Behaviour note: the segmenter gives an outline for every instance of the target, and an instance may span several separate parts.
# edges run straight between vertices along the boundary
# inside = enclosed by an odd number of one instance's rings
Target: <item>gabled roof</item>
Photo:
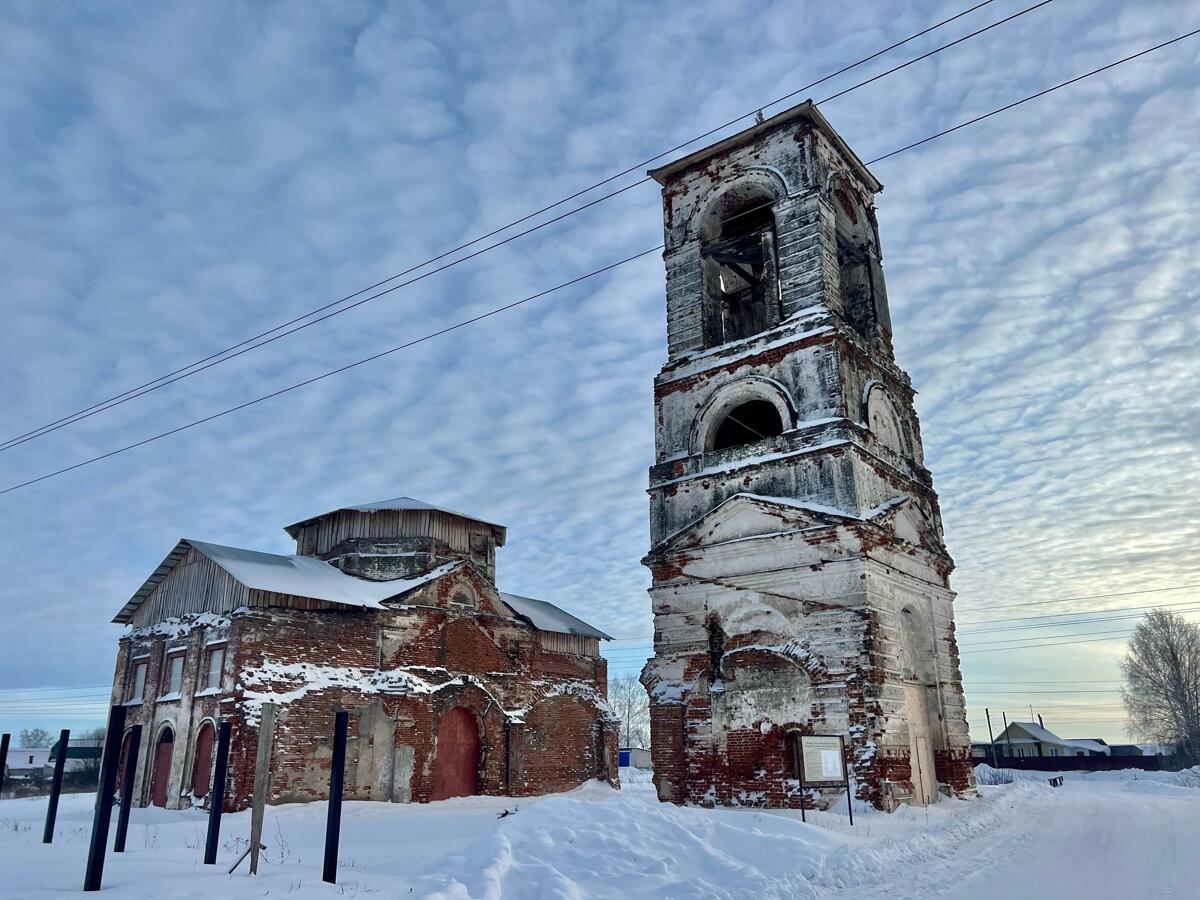
[[[1033,740],[1044,743],[1052,743],[1064,746],[1068,745],[1069,741],[1060,737],[1037,723],[1033,722],[1020,722],[1014,721],[1009,724],[1009,729],[1015,727],[1019,727],[1029,734]]]
[[[112,621],[119,624],[128,623],[138,607],[182,560],[190,549],[195,549],[247,588],[323,601],[348,606],[379,608],[383,601],[397,597],[458,567],[462,563],[449,563],[417,578],[374,583],[348,575],[329,563],[314,557],[274,554],[186,539],[182,539]]]
[[[422,511],[437,512],[478,522],[500,531],[499,541],[502,545],[506,526],[481,519],[475,516],[447,508],[436,506],[414,498],[400,497],[391,499],[351,506],[340,507],[305,519],[284,527],[285,531],[294,538],[297,529],[314,521],[339,512],[346,511],[371,513],[381,511]]]
[[[610,636],[553,604],[548,602],[513,594],[501,592],[501,599],[520,617],[536,628],[545,631],[588,636],[611,641]]]

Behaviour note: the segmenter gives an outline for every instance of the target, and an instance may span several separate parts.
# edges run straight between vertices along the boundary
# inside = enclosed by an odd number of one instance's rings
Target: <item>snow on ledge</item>
[[[264,665],[243,670],[240,677],[243,694],[241,705],[248,724],[257,727],[263,703],[269,702],[284,706],[303,698],[310,693],[331,688],[348,688],[365,695],[432,695],[449,688],[473,685],[485,693],[511,722],[521,722],[532,706],[509,710],[477,677],[467,674],[454,674],[442,667],[409,666],[386,670],[293,663],[289,664],[269,662]],[[607,716],[613,715],[606,701],[592,685],[580,681],[552,682],[534,681],[539,701],[553,696],[570,695],[590,700]]]

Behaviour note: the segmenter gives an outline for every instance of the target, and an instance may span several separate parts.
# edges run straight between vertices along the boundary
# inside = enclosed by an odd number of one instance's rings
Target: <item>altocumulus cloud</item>
[[[600,2],[586,5],[242,4],[190,7],[15,5],[0,28],[6,74],[0,85],[0,255],[5,313],[0,355],[6,437],[139,383],[383,277],[732,117],[961,8],[951,3],[840,4],[692,3],[655,8]],[[991,605],[1197,581],[1196,352],[1200,184],[1198,44],[1182,44],[876,167],[887,188],[879,202],[899,361],[914,374],[929,463],[941,495],[963,620],[987,618]],[[475,327],[173,438],[1,498],[4,632],[0,685],[92,684],[108,680],[117,628],[103,625],[180,535],[280,551],[289,549],[279,525],[338,504],[408,494],[473,511],[511,526],[499,571],[507,588],[560,601],[616,635],[647,635],[645,469],[652,457],[650,379],[664,357],[661,265],[653,256]],[[464,265],[169,388],[0,455],[6,485],[215,411],[653,246],[661,240],[657,191],[647,185]],[[1180,32],[1177,3],[1060,2],[826,106],[825,113],[866,159]],[[968,678],[1037,670],[1045,677],[1113,677],[1114,645],[1094,644],[1024,658],[1005,653],[963,657]],[[1019,8],[999,1],[908,49],[925,50]],[[637,668],[627,651],[615,668]]]

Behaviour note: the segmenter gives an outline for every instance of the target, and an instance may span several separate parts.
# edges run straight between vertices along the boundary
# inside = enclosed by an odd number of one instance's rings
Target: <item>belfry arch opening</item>
[[[703,269],[703,300],[705,344],[714,346],[757,334],[779,323],[774,197],[759,184],[729,190],[708,214],[700,230],[700,252]]]
[[[834,192],[836,244],[838,271],[838,284],[845,320],[862,336],[870,338],[880,331],[890,336],[891,327],[877,238],[868,210],[845,190],[840,188]]]
[[[778,410],[774,404],[765,400],[757,399],[748,401],[729,410],[721,420],[714,431],[709,450],[717,451],[754,442],[782,434],[784,428],[782,419]]]

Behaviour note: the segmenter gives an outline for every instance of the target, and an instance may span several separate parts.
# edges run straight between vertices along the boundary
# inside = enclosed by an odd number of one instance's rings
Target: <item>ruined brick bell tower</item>
[[[650,469],[652,600],[656,648],[641,677],[651,696],[653,762],[659,799],[704,804],[799,806],[800,734],[844,734],[857,795],[882,807],[936,802],[939,792],[974,792],[949,580],[953,564],[944,545],[937,499],[924,460],[910,379],[895,363],[873,198],[882,187],[811,103],[804,103],[651,173],[663,187],[669,359],[655,380],[656,464]]]

